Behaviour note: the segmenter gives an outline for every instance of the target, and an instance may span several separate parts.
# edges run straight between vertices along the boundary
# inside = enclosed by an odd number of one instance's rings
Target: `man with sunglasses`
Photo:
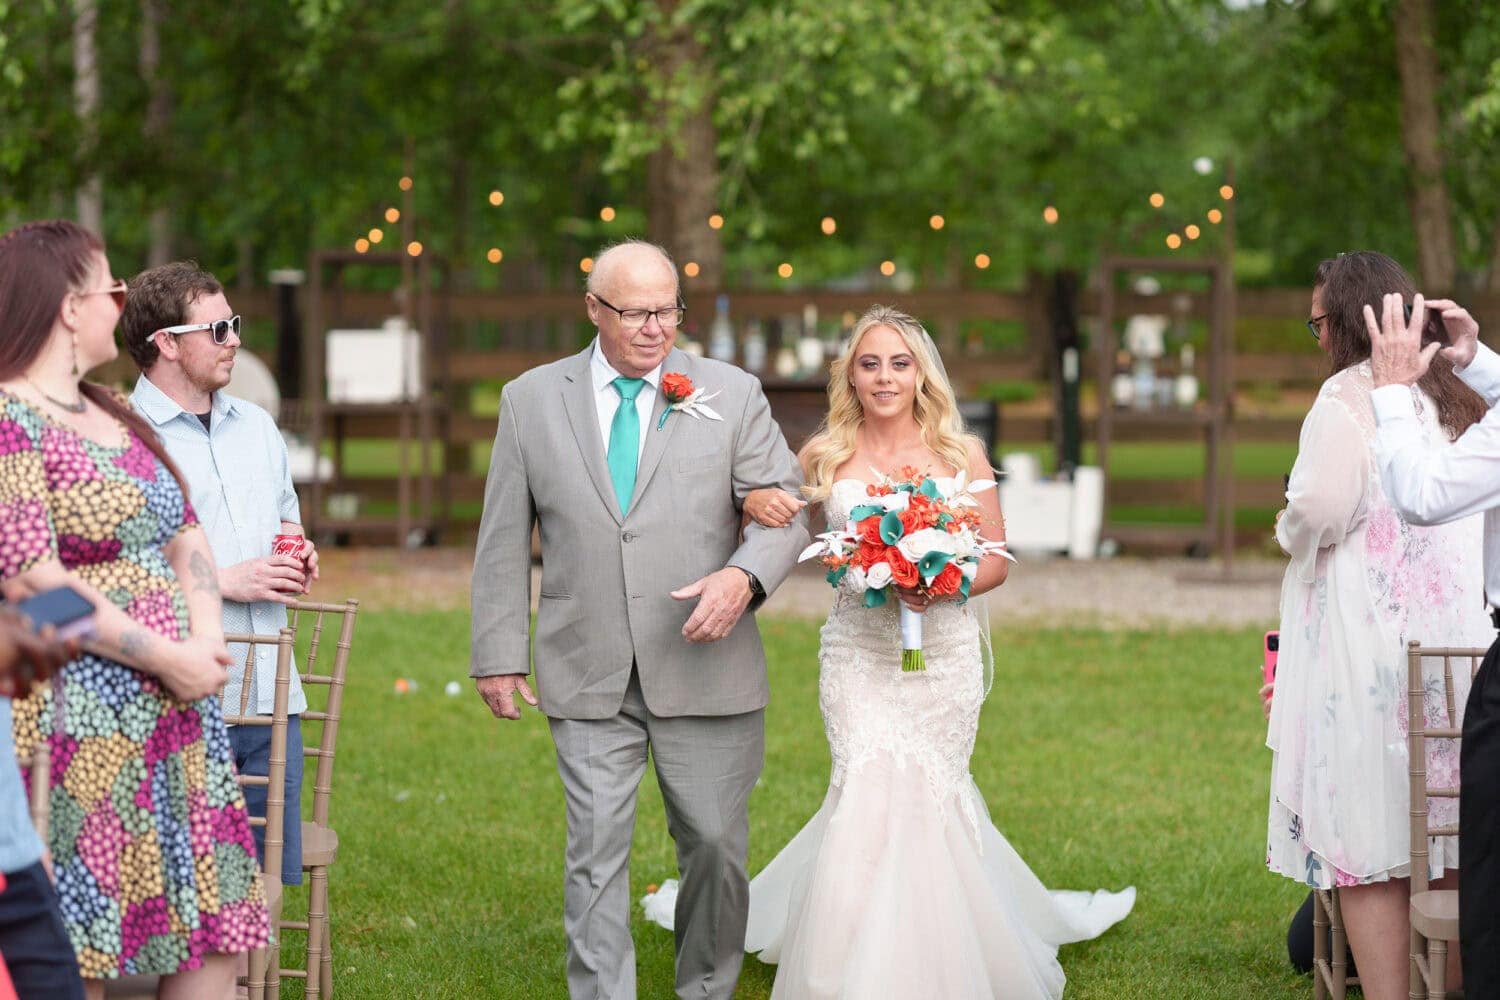
[[[156,430],[187,484],[191,502],[210,541],[218,568],[217,578],[190,584],[221,589],[225,632],[273,634],[288,623],[285,605],[303,595],[317,575],[317,553],[310,541],[304,541],[301,556],[272,554],[276,534],[302,534],[298,499],[291,480],[286,445],[272,417],[262,408],[224,392],[235,362],[241,322],[228,303],[221,283],[193,262],[176,262],[147,270],[134,278],[120,325],[124,342],[141,373],[130,402]],[[295,670],[289,700],[286,776],[283,883],[299,885],[302,879],[300,802],[303,756],[300,715],[308,706]],[[222,697],[228,713],[272,714],[277,656],[273,647],[258,648],[247,691],[243,668],[232,669]],[[240,773],[263,776],[268,774],[270,727],[232,726],[228,730]],[[244,789],[250,814],[265,816],[266,789]],[[236,665],[244,665],[247,650],[231,647]],[[257,847],[263,851],[263,829],[254,826]]]

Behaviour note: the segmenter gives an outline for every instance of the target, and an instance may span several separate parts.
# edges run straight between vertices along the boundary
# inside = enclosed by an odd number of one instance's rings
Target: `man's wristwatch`
[[[764,598],[766,594],[764,587],[754,573],[742,567],[735,567],[747,575],[750,590],[753,598]]]

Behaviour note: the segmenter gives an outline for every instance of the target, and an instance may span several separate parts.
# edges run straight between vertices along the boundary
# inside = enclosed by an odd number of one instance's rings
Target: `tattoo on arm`
[[[147,632],[137,629],[132,629],[122,633],[119,644],[119,650],[122,655],[138,662],[148,649],[150,642],[150,637]]]
[[[216,596],[220,596],[220,589],[213,568],[200,550],[195,550],[192,554],[189,561],[189,571],[194,580],[193,589]]]

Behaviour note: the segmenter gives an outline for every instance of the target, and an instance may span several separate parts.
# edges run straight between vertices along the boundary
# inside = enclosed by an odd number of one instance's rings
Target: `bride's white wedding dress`
[[[752,882],[746,948],[778,966],[772,1000],[811,998],[950,1000],[1059,998],[1066,979],[1055,955],[1060,944],[1096,937],[1131,911],[1136,892],[1053,892],[1045,888],[993,824],[968,769],[985,692],[979,626],[973,611],[950,601],[937,604],[923,616],[924,672],[903,673],[896,601],[868,610],[858,596],[841,590],[821,634],[820,702],[832,758],[830,786],[821,809]],[[853,506],[865,500],[864,482],[840,480],[826,505],[831,529],[842,529]]]

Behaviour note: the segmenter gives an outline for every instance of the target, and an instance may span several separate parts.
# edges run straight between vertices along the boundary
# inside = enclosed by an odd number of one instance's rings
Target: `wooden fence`
[[[581,349],[589,337],[580,291],[554,291],[507,294],[456,291],[435,297],[438,330],[428,331],[442,347],[433,352],[434,431],[442,451],[437,481],[445,539],[471,532],[483,490],[482,456],[494,434],[494,412],[477,412],[474,388],[514,377],[530,368]],[[742,330],[745,319],[798,315],[810,304],[825,318],[860,312],[878,300],[919,316],[939,340],[960,395],[995,382],[1038,382],[1037,400],[1000,404],[999,448],[1055,441],[1057,422],[1048,385],[1053,356],[1046,288],[1037,283],[1018,293],[965,289],[905,292],[751,291],[729,293],[735,326]],[[1238,289],[1235,298],[1235,329],[1284,325],[1290,350],[1234,354],[1228,361],[1229,379],[1241,394],[1292,389],[1307,398],[1327,373],[1322,356],[1305,344],[1309,297],[1306,289]],[[320,306],[324,328],[375,326],[401,309],[393,293],[332,288],[322,290]],[[1203,479],[1127,479],[1111,477],[1110,504],[1134,506],[1190,506],[1203,504]],[[1206,323],[1210,304],[1205,291],[1190,290],[1150,296],[1117,292],[1113,315],[1160,314]],[[1295,443],[1302,414],[1297,410],[1261,416],[1236,411],[1233,422],[1235,441]],[[960,340],[963,324],[974,320],[1019,322],[1025,331],[1023,348],[969,355]],[[360,476],[342,470],[327,492],[357,494],[364,503],[380,506],[410,493],[410,486],[389,475]],[[384,409],[341,420],[346,438],[395,440],[400,434],[400,415]],[[1232,496],[1239,507],[1271,508],[1280,504],[1283,486],[1279,477],[1236,477]],[[276,290],[258,288],[232,292],[233,305],[249,320],[275,320]],[[1115,442],[1193,440],[1200,436],[1190,428],[1121,428],[1114,433]],[[1483,330],[1500,331],[1500,295],[1488,295],[1469,303]],[[689,314],[705,327],[714,310],[713,293],[684,288]],[[1085,290],[1078,301],[1079,327],[1086,332],[1097,315],[1099,294]],[[1093,441],[1098,392],[1084,392],[1082,440]],[[1084,382],[1099,386],[1098,364],[1092,351],[1082,351]],[[321,351],[321,336],[308,330],[305,349]],[[388,524],[372,522],[372,540]]]

